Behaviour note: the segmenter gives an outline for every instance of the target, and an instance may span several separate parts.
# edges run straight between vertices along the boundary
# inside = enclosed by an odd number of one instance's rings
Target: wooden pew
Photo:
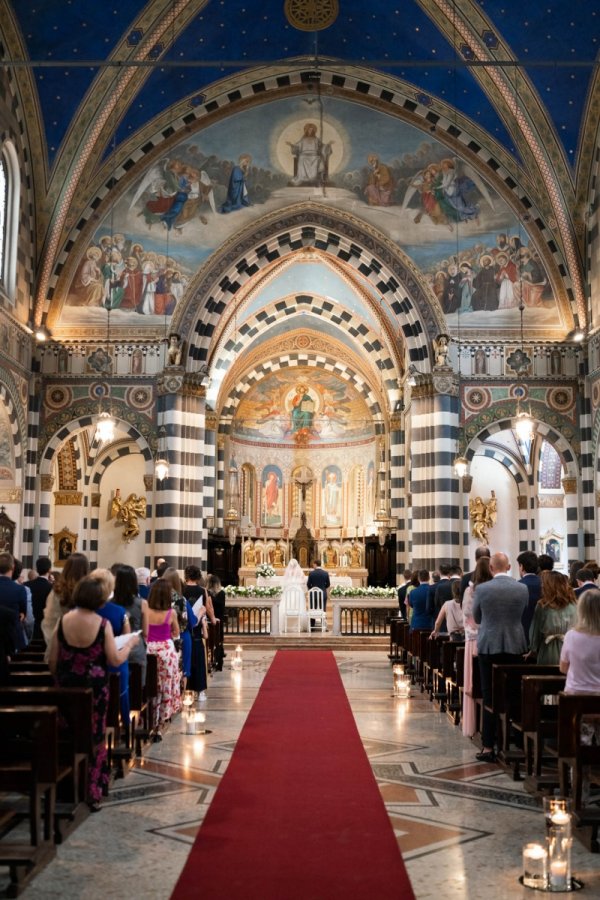
[[[450,665],[450,673],[445,676],[447,700],[447,711],[449,716],[455,725],[459,725],[460,721],[462,705],[461,700],[461,689],[464,684],[464,669],[465,647],[464,642],[448,642],[454,646],[454,658],[448,661]]]
[[[70,778],[64,777],[60,786],[65,788],[63,797],[59,795],[56,809],[55,838],[56,843],[60,843],[65,835],[65,830],[61,826],[65,821],[72,823],[83,818],[82,811],[87,815],[87,806],[78,812],[78,806],[85,803],[87,796],[87,780],[88,764],[93,742],[92,736],[93,694],[89,688],[61,688],[49,687],[29,688],[25,687],[13,688],[0,688],[0,708],[30,706],[52,706],[57,708],[60,714],[58,737],[59,764],[70,773]]]
[[[29,671],[20,671],[9,671],[8,682],[8,687],[40,687],[44,686],[51,687],[55,686],[55,679],[49,671],[43,672]]]
[[[390,649],[387,657],[394,663],[403,663],[402,655],[402,641],[403,631],[400,626],[406,622],[401,617],[394,615],[386,618],[386,622],[390,628]]]
[[[424,672],[424,690],[429,693],[431,703],[434,698],[435,683],[434,674],[441,666],[441,650],[443,642],[447,640],[447,636],[438,636],[438,639],[432,639],[428,641],[426,656],[423,664]]]
[[[416,684],[420,669],[421,657],[418,655],[422,652],[420,644],[421,639],[420,635],[423,633],[427,638],[430,633],[430,629],[415,629],[409,631],[408,639],[407,658],[406,669],[407,673],[411,675],[412,684]]]
[[[600,808],[583,805],[582,796],[584,769],[590,766],[600,766],[600,745],[586,745],[581,743],[581,720],[593,716],[600,717],[600,693],[578,694],[560,693],[559,697],[558,754],[560,789],[563,796],[572,796],[576,823],[580,827],[591,826],[591,852],[600,852],[600,843],[598,839],[598,831],[600,824]]]
[[[151,731],[151,725],[149,719],[149,707],[146,689],[142,682],[142,668],[140,664],[129,662],[129,688],[131,715],[131,745],[134,749],[136,756],[141,756],[143,742],[149,739]],[[152,656],[153,664],[156,667],[156,657]]]
[[[531,674],[542,675],[560,675],[558,666],[538,666],[534,664],[525,663],[514,665],[494,665],[492,669],[492,713],[499,718],[501,733],[499,743],[499,753],[501,761],[512,770],[514,780],[520,779],[520,766],[525,760],[524,750],[520,747],[512,748],[511,731],[511,724],[521,722],[521,681],[523,676]]]
[[[44,801],[43,832],[44,840],[52,840],[57,784],[70,773],[68,767],[60,765],[58,757],[58,712],[56,706],[34,705],[26,707],[7,707],[0,709],[0,732],[2,736],[0,743],[0,791],[11,792],[26,795],[29,800],[30,841],[33,847],[40,845],[42,834],[42,819],[41,806]]]
[[[542,770],[546,740],[553,738],[556,742],[558,727],[558,695],[564,688],[566,676],[561,674],[555,675],[542,675],[532,674],[523,676],[521,683],[522,693],[520,728],[523,735],[527,786],[537,791],[544,787],[550,788],[558,784],[558,775],[542,776]],[[556,705],[548,705],[545,697],[556,697]]]
[[[157,657],[149,653],[147,656],[147,665],[145,690],[147,705],[147,725],[150,733],[154,732],[154,723],[159,691]]]
[[[9,663],[9,671],[17,673],[22,672],[45,673],[49,673],[49,668],[47,663],[43,659],[39,660],[22,660],[20,654],[17,654]]]

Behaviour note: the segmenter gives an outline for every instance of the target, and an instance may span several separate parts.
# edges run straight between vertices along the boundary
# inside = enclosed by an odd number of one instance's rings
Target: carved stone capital
[[[400,430],[402,426],[402,416],[400,412],[396,412],[391,415],[390,420],[390,430]]]
[[[472,488],[473,476],[468,474],[463,476],[462,481],[462,486],[463,492],[469,494]]]
[[[454,396],[458,396],[458,380],[453,370],[449,367],[441,367],[435,369],[433,373],[433,384],[435,392],[438,394]]]
[[[538,508],[562,508],[564,505],[564,499],[563,495],[557,494],[540,494],[537,499],[538,499]]]
[[[91,495],[91,508],[99,508],[101,505],[101,493],[97,492],[93,492]]]
[[[577,479],[574,477],[564,477],[561,482],[563,489],[565,495],[570,494],[575,494],[577,490]]]
[[[0,490],[0,503],[4,504],[9,503],[20,503],[22,499],[23,493],[23,488],[11,488]]]
[[[528,499],[526,495],[519,495],[517,498],[517,510],[527,510],[528,506]]]
[[[218,419],[217,415],[213,412],[207,412],[205,415],[205,427],[207,430],[216,431],[218,424]]]
[[[56,506],[81,506],[83,499],[83,493],[79,491],[67,490],[54,492],[54,501]]]
[[[174,369],[169,369],[159,376],[157,383],[157,391],[158,395],[173,394],[177,393],[181,390],[183,383],[183,371],[181,374],[177,374]]]
[[[40,477],[40,484],[41,490],[46,491],[52,491],[55,479],[54,474],[42,474]]]
[[[144,474],[143,478],[145,489],[148,491],[152,490],[154,483],[154,474]]]
[[[183,380],[183,388],[182,393],[187,396],[194,396],[204,398],[206,395],[206,389],[208,382],[207,376],[204,372],[201,371],[197,372],[191,372],[185,373]]]

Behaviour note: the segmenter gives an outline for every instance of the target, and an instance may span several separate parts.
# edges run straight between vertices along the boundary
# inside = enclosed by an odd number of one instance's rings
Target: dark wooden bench
[[[9,671],[8,678],[8,686],[13,687],[39,687],[46,686],[51,687],[55,686],[55,679],[49,671],[43,672],[27,670],[28,671],[14,671]]]
[[[461,690],[464,684],[464,670],[465,648],[464,642],[449,642],[454,648],[454,657],[446,662],[446,667],[450,667],[450,672],[445,676],[446,692],[447,698],[446,702],[448,715],[457,727],[460,723],[461,713],[462,709],[461,694]]]
[[[387,617],[385,622],[389,625],[390,633],[390,647],[388,657],[393,663],[403,663],[402,655],[403,647],[402,641],[403,635],[403,629],[400,627],[405,624],[405,620],[396,615]]]
[[[581,720],[590,717],[600,717],[600,693],[578,694],[559,693],[558,714],[558,757],[560,788],[562,796],[572,796],[576,825],[580,827],[591,826],[591,852],[599,852],[598,830],[600,825],[600,808],[593,806],[584,806],[582,798],[583,781],[586,767],[600,766],[600,745],[586,745],[581,742]]]
[[[43,659],[33,660],[22,660],[19,654],[9,661],[9,672],[13,672],[17,673],[21,672],[44,673],[49,673],[49,669],[48,665]]]
[[[64,777],[58,789],[55,826],[55,842],[60,843],[66,834],[65,826],[82,820],[82,811],[77,808],[87,800],[87,778],[89,758],[93,748],[92,733],[93,697],[92,689],[43,687],[37,688],[10,688],[0,688],[0,708],[30,706],[55,706],[59,711],[58,752],[59,764],[70,772],[70,777]]]
[[[443,642],[449,639],[446,634],[435,639],[429,639],[426,650],[426,656],[423,662],[424,679],[423,686],[424,690],[429,694],[430,701],[433,702],[436,683],[434,675],[441,667],[441,655]]]
[[[29,801],[30,842],[33,847],[40,845],[43,830],[44,840],[51,841],[53,834],[57,784],[71,773],[69,767],[60,764],[58,754],[58,709],[54,706],[35,705],[24,707],[5,707],[0,710],[0,733],[2,737],[0,744],[0,791],[15,793],[27,796]],[[41,810],[42,800],[44,805],[44,816]]]
[[[558,785],[558,773],[543,775],[542,768],[545,760],[549,759],[547,742],[552,739],[556,747],[558,727],[558,695],[564,688],[566,675],[547,675],[529,674],[523,676],[521,683],[521,717],[518,725],[523,735],[526,775],[526,787],[535,791],[551,788]],[[549,697],[556,701],[552,704],[547,703]],[[551,756],[556,757],[555,751]]]
[[[151,733],[150,712],[146,688],[142,680],[143,669],[140,664],[129,662],[129,685],[131,733],[131,745],[135,752],[136,756],[140,756],[142,751],[142,743],[148,740]],[[156,657],[152,656],[152,666],[156,669]]]

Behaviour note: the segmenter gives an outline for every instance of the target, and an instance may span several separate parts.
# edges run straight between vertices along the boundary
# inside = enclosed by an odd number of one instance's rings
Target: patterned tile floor
[[[536,801],[496,766],[475,762],[476,748],[420,694],[405,702],[390,698],[391,670],[381,653],[337,653],[336,657],[359,730],[397,836],[417,898],[471,898],[475,900],[532,897],[532,893],[518,884],[523,843],[543,838],[543,818]],[[142,761],[114,786],[103,812],[90,816],[58,850],[57,856],[21,895],[27,900],[120,898],[124,895],[168,898],[232,752],[241,729],[272,658],[272,652],[246,652],[242,673],[225,670],[212,678],[206,710],[209,735],[191,737],[182,733],[182,724],[176,719],[162,742],[147,749]],[[573,849],[573,870],[586,884],[582,896],[600,897],[600,860],[575,839]]]

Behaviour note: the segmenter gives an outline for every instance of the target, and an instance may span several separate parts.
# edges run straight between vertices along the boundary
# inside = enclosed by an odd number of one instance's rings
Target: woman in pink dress
[[[149,620],[147,654],[156,656],[158,669],[158,695],[154,712],[154,742],[162,740],[161,729],[170,718],[181,710],[179,659],[173,641],[179,638],[180,633],[176,613],[171,607],[172,599],[171,585],[163,579],[159,579],[152,584],[148,598],[148,616]]]
[[[492,580],[492,576],[489,565],[490,561],[488,557],[482,557],[477,562],[472,581],[464,592],[462,607],[465,635],[464,680],[462,715],[462,727],[463,735],[470,738],[476,733],[475,703],[472,694],[472,680],[473,662],[477,654],[477,639],[478,627],[473,618],[473,596],[476,586],[484,582]]]

